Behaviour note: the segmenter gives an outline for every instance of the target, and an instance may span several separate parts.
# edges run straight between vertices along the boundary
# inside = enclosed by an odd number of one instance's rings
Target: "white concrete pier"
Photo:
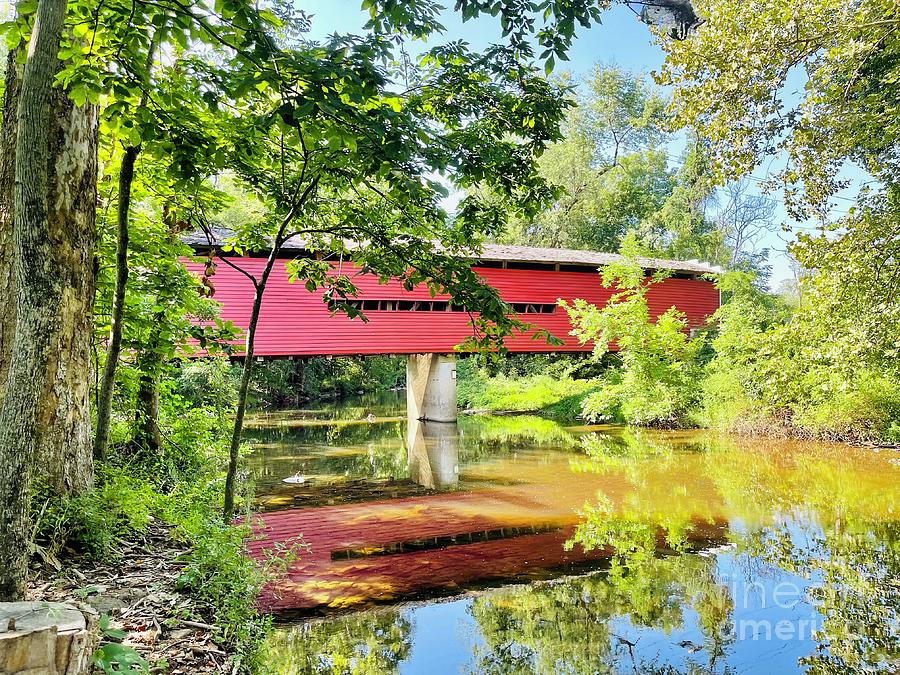
[[[410,419],[419,419],[440,422],[455,422],[457,418],[456,377],[456,359],[455,355],[433,354],[408,355],[407,364],[407,413]]]

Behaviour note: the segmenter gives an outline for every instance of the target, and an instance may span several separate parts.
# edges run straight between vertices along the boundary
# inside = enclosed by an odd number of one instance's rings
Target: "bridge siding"
[[[338,314],[332,317],[321,299],[321,292],[310,293],[299,283],[290,283],[285,268],[288,258],[277,262],[265,294],[256,337],[256,354],[261,356],[356,355],[449,352],[471,332],[468,316],[462,312],[369,311],[367,324]],[[509,302],[545,303],[581,298],[602,306],[615,291],[603,287],[597,273],[485,268],[476,269]],[[686,314],[692,327],[700,327],[719,305],[719,294],[711,282],[700,280],[670,278],[653,287],[647,294],[651,310],[656,316],[673,305]],[[213,278],[214,299],[223,304],[221,315],[243,329],[248,325],[253,293],[249,279],[220,262]],[[590,346],[582,345],[568,334],[571,328],[565,311],[558,307],[553,314],[524,314],[523,319],[565,340],[565,346],[554,347],[524,335],[507,339],[507,347],[514,352],[590,351]],[[358,298],[419,300],[432,299],[425,287],[406,292],[396,280],[382,285],[371,274],[352,277],[360,292]],[[257,278],[266,262],[261,258],[230,258]],[[187,261],[188,269],[202,274],[202,265]],[[343,273],[352,273],[357,269],[345,264]]]

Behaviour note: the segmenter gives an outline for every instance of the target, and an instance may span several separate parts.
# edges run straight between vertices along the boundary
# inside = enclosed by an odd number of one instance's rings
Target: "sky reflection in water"
[[[541,673],[895,672],[900,666],[900,452],[764,439],[739,439],[700,432],[665,433],[616,428],[568,427],[536,417],[463,418],[457,432],[425,430],[423,447],[413,450],[413,477],[430,485],[415,487],[450,503],[459,492],[490,495],[492,504],[526,503],[535,523],[555,522],[573,529],[570,539],[576,548],[607,549],[610,553],[588,573],[523,584],[498,584],[452,599],[386,606],[290,625],[273,639],[273,660],[278,672]],[[379,485],[412,485],[402,401],[369,399],[320,411],[278,413],[256,419],[252,436],[259,445],[251,459],[262,504],[282,508],[295,503],[280,479],[298,472],[309,478],[305,492],[341,493],[342,485],[376,486],[371,496],[357,488],[346,493],[348,501],[385,497]],[[714,525],[722,536],[704,534]]]

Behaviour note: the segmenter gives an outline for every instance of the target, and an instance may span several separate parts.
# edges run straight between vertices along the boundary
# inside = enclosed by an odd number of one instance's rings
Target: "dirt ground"
[[[150,663],[152,672],[177,675],[237,672],[237,668],[216,641],[217,629],[204,621],[202,614],[191,598],[176,589],[176,582],[182,571],[178,558],[185,551],[175,546],[166,526],[158,521],[150,525],[146,534],[132,541],[120,542],[116,555],[107,562],[96,563],[80,561],[77,565],[64,562],[61,569],[51,577],[48,573],[30,583],[28,599],[89,605],[100,615],[108,615],[110,628],[125,631],[125,637],[118,641],[133,648]]]

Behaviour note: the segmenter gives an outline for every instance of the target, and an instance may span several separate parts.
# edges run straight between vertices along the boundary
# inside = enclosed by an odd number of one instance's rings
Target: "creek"
[[[773,439],[745,439],[701,431],[677,432],[560,423],[536,416],[468,416],[453,425],[427,423],[408,428],[402,395],[387,394],[297,410],[255,414],[246,433],[254,447],[249,463],[261,508],[276,522],[301,523],[308,546],[269,599],[282,619],[271,641],[273,667],[280,673],[461,673],[684,673],[897,672],[900,661],[900,451]]]

